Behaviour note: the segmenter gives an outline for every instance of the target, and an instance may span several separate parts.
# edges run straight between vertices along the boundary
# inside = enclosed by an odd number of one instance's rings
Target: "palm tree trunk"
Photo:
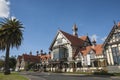
[[[9,54],[10,48],[11,47],[7,46],[6,50],[5,63],[5,70],[4,74],[6,75],[10,74],[9,63]]]

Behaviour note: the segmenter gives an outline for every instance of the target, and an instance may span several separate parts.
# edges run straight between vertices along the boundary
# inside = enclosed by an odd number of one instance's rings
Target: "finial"
[[[77,37],[78,37],[77,30],[78,32],[78,29],[75,23],[73,26],[72,32],[73,30],[73,35]]]
[[[58,30],[60,30],[60,27],[58,27]]]
[[[115,20],[114,19],[113,22],[115,26],[116,24]]]

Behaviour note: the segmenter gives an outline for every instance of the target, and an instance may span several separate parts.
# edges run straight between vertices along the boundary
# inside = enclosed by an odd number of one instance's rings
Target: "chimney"
[[[31,50],[29,54],[32,55],[32,54]]]
[[[43,50],[40,50],[40,54],[43,55]]]
[[[96,46],[96,40],[94,38],[92,42],[93,48]]]
[[[38,57],[39,55],[39,51],[36,51],[37,55]]]
[[[48,54],[50,55],[51,53],[49,50]]]

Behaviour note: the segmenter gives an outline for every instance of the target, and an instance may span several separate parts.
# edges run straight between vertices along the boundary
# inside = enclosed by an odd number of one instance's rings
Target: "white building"
[[[103,49],[102,50],[102,45],[97,45],[95,41],[91,42],[88,36],[84,36],[78,37],[77,30],[78,32],[78,29],[76,25],[74,25],[73,28],[73,35],[72,35],[61,30],[58,31],[57,34],[54,39],[50,47],[51,53],[51,57],[52,61],[50,62],[51,64],[51,70],[54,71],[58,70],[59,72],[59,70],[70,72],[76,71],[80,71],[81,67],[83,70],[83,66],[84,68],[87,67],[85,68],[92,67],[99,67],[104,66],[107,64],[101,65],[101,64],[105,63],[105,61],[104,57],[102,53]]]
[[[105,55],[106,54],[108,66],[108,70],[110,73],[115,72],[119,72],[120,74],[120,22],[116,25],[115,23],[112,29],[106,39],[103,46],[104,50]]]

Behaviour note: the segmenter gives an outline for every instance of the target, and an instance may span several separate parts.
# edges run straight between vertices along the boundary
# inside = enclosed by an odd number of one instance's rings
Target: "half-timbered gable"
[[[80,39],[82,39],[84,41],[83,44],[84,48],[86,46],[91,46],[92,44],[88,36],[81,36]]]
[[[115,24],[109,34],[105,41],[103,46],[104,48],[104,53],[106,54],[108,65],[120,65],[120,23],[118,23],[118,25]]]

